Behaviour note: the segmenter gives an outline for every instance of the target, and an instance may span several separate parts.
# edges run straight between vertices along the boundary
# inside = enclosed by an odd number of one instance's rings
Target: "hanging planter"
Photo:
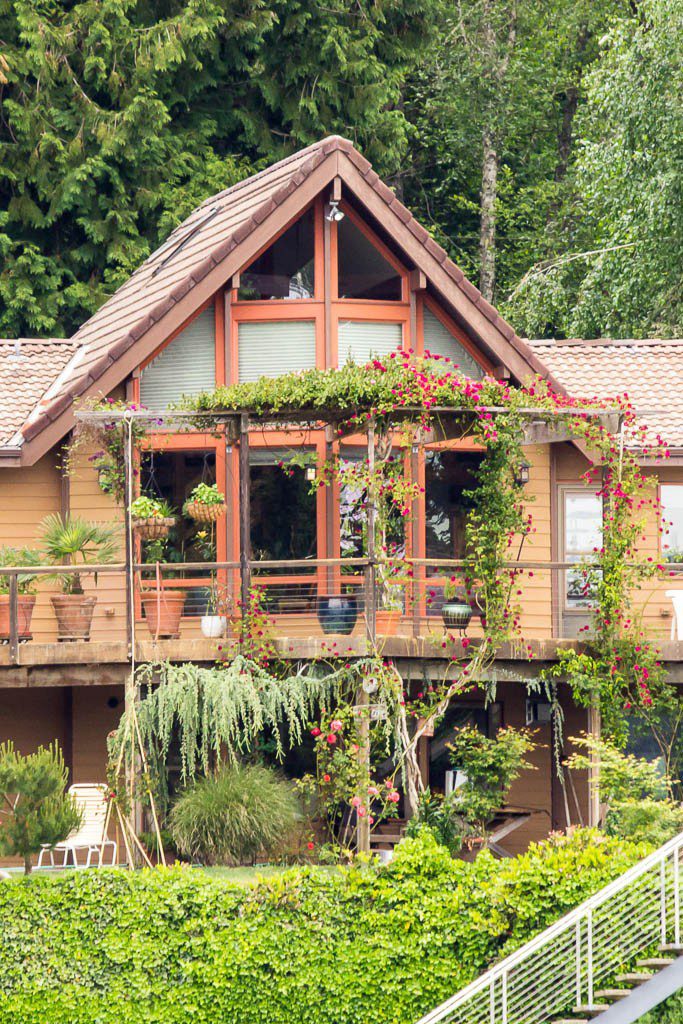
[[[140,495],[130,506],[130,511],[132,524],[138,535],[143,540],[157,540],[168,536],[170,530],[175,524],[175,517],[170,514],[172,510],[166,502]]]
[[[227,507],[224,494],[220,492],[215,484],[211,485],[200,483],[192,491],[183,508],[185,514],[197,522],[207,524],[214,523],[224,515]]]

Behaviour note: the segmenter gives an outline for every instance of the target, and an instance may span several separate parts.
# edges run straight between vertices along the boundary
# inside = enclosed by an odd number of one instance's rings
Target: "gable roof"
[[[21,444],[22,430],[40,405],[46,394],[71,359],[78,347],[74,340],[56,339],[0,339],[0,445],[8,448]]]
[[[43,406],[21,432],[30,449],[25,461],[33,461],[73,426],[73,400],[92,392],[106,392],[119,383],[189,318],[233,275],[337,176],[405,253],[406,260],[424,272],[430,284],[470,334],[496,363],[504,364],[518,380],[539,373],[548,376],[546,368],[402,204],[348,140],[332,135],[203,202],[72,337],[76,350],[71,361],[46,394]]]
[[[576,397],[607,400],[626,394],[642,422],[647,425],[652,436],[659,434],[670,447],[683,449],[683,339],[664,340],[656,339],[623,340],[601,339],[591,341],[571,340],[531,340],[529,345],[567,392]]]

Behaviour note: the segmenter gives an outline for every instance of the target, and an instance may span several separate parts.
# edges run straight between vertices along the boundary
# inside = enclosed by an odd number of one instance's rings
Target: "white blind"
[[[339,321],[338,330],[338,363],[340,367],[350,360],[357,364],[365,364],[373,357],[377,356],[381,357],[389,354],[402,346],[403,336],[402,323],[362,321]]]
[[[435,355],[444,356],[450,359],[467,376],[473,379],[480,379],[485,375],[482,368],[464,346],[460,343],[434,314],[425,305],[423,319],[424,349]]]
[[[293,371],[316,368],[316,338],[315,321],[279,321],[257,322],[240,322],[238,328],[238,361],[240,382],[257,381],[261,376],[273,377]]]
[[[178,402],[183,395],[193,395],[205,390],[212,390],[215,386],[215,331],[213,307],[209,307],[193,321],[141,372],[140,387],[141,404],[154,411],[164,411],[173,403]]]

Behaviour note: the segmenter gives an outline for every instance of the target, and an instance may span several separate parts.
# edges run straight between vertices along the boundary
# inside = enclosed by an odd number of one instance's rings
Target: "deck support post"
[[[251,588],[250,551],[250,491],[249,468],[249,415],[243,412],[240,419],[239,460],[239,512],[240,534],[240,569],[241,591],[241,624],[242,640],[245,640],[246,616],[249,605],[249,596]]]

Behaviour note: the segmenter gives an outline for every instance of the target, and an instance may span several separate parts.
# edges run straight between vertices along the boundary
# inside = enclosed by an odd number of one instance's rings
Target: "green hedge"
[[[428,836],[403,841],[392,866],[378,871],[353,869],[332,873],[300,867],[246,889],[187,868],[132,873],[112,870],[80,872],[53,878],[42,876],[0,884],[0,1021],[25,1024],[183,1024],[187,1022],[239,1024],[409,1024],[475,976],[504,951],[518,945],[628,867],[645,852],[643,847],[615,839],[578,834],[570,841],[541,844],[515,860],[500,862],[483,853],[472,865],[455,861]]]

